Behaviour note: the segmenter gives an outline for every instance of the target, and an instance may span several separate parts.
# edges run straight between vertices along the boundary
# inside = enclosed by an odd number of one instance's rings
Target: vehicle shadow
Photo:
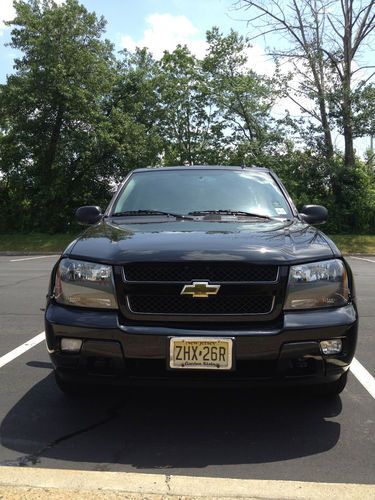
[[[157,471],[169,473],[191,468],[202,468],[209,465],[242,464],[256,464],[287,460],[321,453],[334,447],[340,437],[340,424],[329,419],[341,413],[341,398],[319,399],[304,392],[238,390],[134,389],[74,399],[67,398],[56,388],[52,373],[30,390],[8,413],[0,426],[1,446],[19,452],[19,457],[0,465],[30,465],[44,463],[46,458],[61,461],[80,462],[80,468]],[[110,464],[122,465],[117,469]]]

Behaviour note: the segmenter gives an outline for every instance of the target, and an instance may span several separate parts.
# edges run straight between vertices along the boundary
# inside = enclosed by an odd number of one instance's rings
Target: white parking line
[[[375,400],[375,379],[363,366],[355,357],[350,365],[350,370],[357,379]]]
[[[373,260],[366,258],[362,258],[354,256],[347,256],[350,258],[354,259],[361,260],[373,263],[375,263],[375,260]]]
[[[45,339],[45,332],[43,331],[25,343],[19,346],[8,353],[0,357],[0,368],[4,366],[25,352],[41,342]]]
[[[14,262],[30,260],[40,259],[44,258],[55,257],[59,257],[59,255],[43,255],[45,256],[40,256],[24,258],[14,259],[10,260],[10,262]]]

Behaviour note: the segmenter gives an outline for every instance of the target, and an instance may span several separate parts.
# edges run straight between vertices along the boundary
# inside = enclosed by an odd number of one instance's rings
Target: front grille
[[[202,298],[196,298],[180,296],[166,295],[131,295],[127,297],[130,310],[135,313],[146,314],[188,315],[240,315],[245,314],[249,315],[258,314],[267,314],[272,310],[273,302],[273,296],[229,296]]]
[[[175,263],[161,262],[131,263],[124,267],[124,273],[126,281],[139,282],[190,282],[193,280],[201,280],[217,282],[273,282],[277,280],[278,272],[278,266],[270,265],[259,265],[235,262],[207,262],[179,262]]]

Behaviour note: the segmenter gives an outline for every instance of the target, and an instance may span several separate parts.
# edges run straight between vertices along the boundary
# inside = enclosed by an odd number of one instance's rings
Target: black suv
[[[72,392],[105,383],[115,384],[234,385],[309,385],[326,394],[337,394],[343,390],[356,344],[358,322],[352,274],[348,265],[335,245],[328,237],[311,225],[324,222],[327,216],[326,208],[315,205],[304,206],[299,214],[278,177],[269,169],[213,166],[138,169],[129,174],[103,214],[98,206],[85,206],[78,209],[76,215],[78,222],[91,226],[66,248],[52,272],[45,317],[47,345],[54,366],[57,383],[64,392]]]

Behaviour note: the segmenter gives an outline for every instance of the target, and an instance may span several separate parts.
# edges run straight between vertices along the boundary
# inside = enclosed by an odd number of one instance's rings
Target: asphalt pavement
[[[0,367],[0,465],[98,471],[122,471],[174,475],[231,478],[375,484],[375,400],[352,373],[342,395],[331,400],[317,399],[306,393],[285,393],[278,390],[258,391],[136,390],[69,400],[56,387],[44,341],[22,353],[16,352],[13,359]],[[56,260],[55,256],[29,257],[0,256],[0,359],[43,331],[43,309],[50,270]],[[356,279],[360,321],[360,332],[356,358],[371,375],[375,377],[375,290],[375,258],[349,258]]]

